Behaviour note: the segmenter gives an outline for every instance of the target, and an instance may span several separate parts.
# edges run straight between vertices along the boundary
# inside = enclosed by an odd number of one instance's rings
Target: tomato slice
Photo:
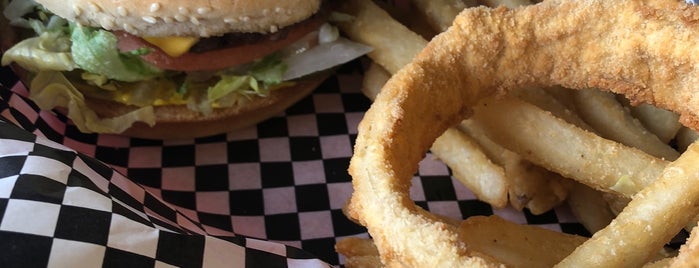
[[[264,40],[254,43],[236,45],[199,53],[188,52],[178,57],[171,57],[159,48],[149,43],[140,37],[128,33],[123,31],[114,32],[118,39],[118,48],[122,51],[129,51],[145,47],[151,48],[151,52],[141,57],[146,61],[161,69],[183,71],[210,71],[223,69],[234,66],[245,64],[268,55],[280,49],[290,45],[310,32],[318,29],[322,24],[324,20],[314,17],[309,20],[292,26],[288,29],[285,38],[278,40]]]

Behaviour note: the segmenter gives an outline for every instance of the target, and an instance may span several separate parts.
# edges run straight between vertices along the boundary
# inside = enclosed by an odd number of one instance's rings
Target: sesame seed
[[[101,24],[103,28],[108,29],[108,30],[113,28],[115,26],[115,22],[113,18],[108,16],[105,16],[101,18]]]
[[[200,20],[199,22],[198,18],[192,16],[191,18],[190,16],[190,22],[195,25],[200,25]]]
[[[174,16],[175,20],[180,21],[178,22],[183,22],[187,20],[188,18],[185,16],[181,14],[178,14]]]
[[[279,28],[277,27],[279,26],[273,25],[271,26],[270,27],[270,33],[274,33],[278,31]]]
[[[197,9],[197,13],[203,15],[208,13],[212,10],[211,9],[210,7],[201,7]]]
[[[79,6],[75,5],[74,7],[73,5],[73,10],[76,16],[80,16],[82,14],[82,10]]]
[[[238,18],[240,19],[238,20],[245,22],[247,22],[251,19],[247,16],[242,16]]]
[[[143,20],[151,24],[155,24],[157,21],[158,20],[154,17],[150,16],[143,16],[142,19]]]
[[[166,16],[162,18],[164,22],[169,23],[175,22],[173,21],[175,20],[171,17]]]
[[[161,7],[160,3],[152,3],[150,6],[150,12],[157,12]]]
[[[277,7],[273,10],[277,13],[280,13],[284,10],[280,7]]]
[[[100,12],[101,10],[101,8],[95,4],[91,2],[89,4],[88,2],[88,7],[91,12]]]
[[[189,14],[189,12],[188,8],[184,7],[179,7],[178,9],[179,13],[185,15]]]
[[[224,22],[227,23],[236,23],[238,20],[234,18],[230,18],[231,17],[227,18],[224,18]]]
[[[118,6],[116,10],[117,10],[117,14],[121,16],[126,16],[128,15],[128,11],[122,6]]]
[[[123,29],[128,32],[132,33],[136,32],[136,28],[132,25],[128,23],[124,23],[122,26]]]

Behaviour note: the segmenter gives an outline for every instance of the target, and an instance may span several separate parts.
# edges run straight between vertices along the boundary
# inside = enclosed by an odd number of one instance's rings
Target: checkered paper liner
[[[210,137],[186,140],[146,140],[113,135],[83,134],[61,114],[39,110],[26,96],[26,89],[7,68],[0,72],[0,121],[0,263],[15,263],[20,267],[54,265],[63,267],[80,266],[219,266],[308,266],[342,265],[344,259],[333,250],[336,240],[350,236],[367,237],[366,229],[348,220],[340,211],[352,192],[351,179],[347,172],[358,124],[370,103],[360,92],[362,74],[367,61],[360,59],[345,65],[314,92],[282,114],[253,127]],[[539,216],[508,209],[495,209],[477,200],[471,192],[452,178],[450,169],[429,155],[422,162],[413,179],[412,198],[425,209],[455,218],[495,214],[517,223],[531,224],[569,233],[588,234],[563,207]]]

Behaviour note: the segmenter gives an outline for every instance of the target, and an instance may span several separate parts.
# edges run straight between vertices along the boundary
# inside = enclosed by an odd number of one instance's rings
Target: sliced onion
[[[339,37],[333,42],[320,44],[302,53],[289,56],[283,61],[287,64],[288,69],[283,78],[284,81],[295,79],[309,74],[328,69],[341,64],[348,62],[361,56],[371,51],[371,47],[351,41],[343,37]]]

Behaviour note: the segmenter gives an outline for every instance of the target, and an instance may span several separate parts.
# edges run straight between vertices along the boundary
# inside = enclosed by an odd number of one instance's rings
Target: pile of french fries
[[[505,96],[488,98],[475,108],[473,116],[443,133],[431,147],[432,154],[440,159],[452,170],[453,176],[467,187],[481,200],[496,208],[510,206],[519,210],[526,209],[538,215],[566,202],[578,220],[594,236],[586,238],[508,222],[495,216],[469,218],[465,220],[446,220],[451,224],[459,226],[460,236],[467,246],[511,266],[534,267],[568,266],[573,267],[664,267],[670,264],[677,267],[698,261],[695,250],[696,230],[686,245],[678,253],[664,247],[683,227],[691,231],[699,217],[699,187],[693,187],[699,180],[699,147],[690,145],[698,138],[697,132],[680,125],[677,114],[648,105],[633,105],[623,97],[596,89],[576,90],[557,87],[521,89]],[[368,57],[373,61],[365,73],[363,93],[372,100],[391,76],[412,60],[426,45],[432,36],[447,29],[460,11],[477,3],[458,0],[411,0],[411,11],[399,10],[367,0],[347,0],[339,11],[351,15],[354,20],[339,24],[341,30],[352,39],[375,47]],[[337,251],[346,256],[346,266],[375,267],[381,264],[378,252],[369,239],[349,238],[337,243]],[[482,3],[491,6],[504,5],[514,7],[531,4],[528,0],[489,0]]]

